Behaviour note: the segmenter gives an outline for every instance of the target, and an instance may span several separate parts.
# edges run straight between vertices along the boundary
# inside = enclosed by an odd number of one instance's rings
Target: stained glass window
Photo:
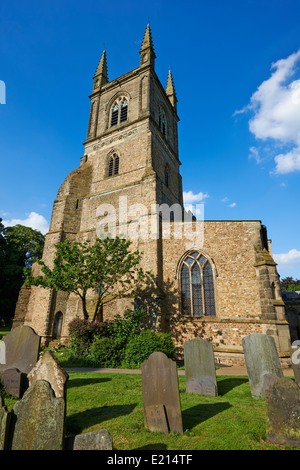
[[[181,295],[182,313],[185,315],[191,315],[197,317],[205,315],[209,316],[216,315],[214,287],[214,279],[212,267],[208,259],[203,255],[196,251],[189,254],[184,260],[181,270]]]
[[[181,294],[182,308],[183,314],[187,315],[191,315],[191,301],[190,280],[190,273],[189,268],[185,265],[183,265],[181,273]]]

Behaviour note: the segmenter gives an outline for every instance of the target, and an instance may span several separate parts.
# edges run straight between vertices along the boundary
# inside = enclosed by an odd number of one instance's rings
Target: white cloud
[[[203,203],[205,199],[209,197],[210,196],[206,193],[200,192],[196,194],[195,194],[191,191],[185,192],[184,190],[183,192],[183,200],[184,204],[191,204],[199,202]]]
[[[300,147],[293,149],[285,154],[280,154],[275,157],[275,161],[276,165],[275,173],[282,174],[290,173],[291,172],[296,171],[300,171]]]
[[[227,197],[225,197],[221,199],[221,203],[222,202],[224,203],[229,202],[229,198]],[[227,206],[232,208],[236,206],[236,204],[234,201],[233,203],[227,204]]]
[[[14,226],[18,224],[26,226],[39,231],[44,234],[47,233],[48,229],[49,229],[49,225],[45,217],[35,212],[31,212],[26,219],[19,219],[3,220],[2,222],[5,227]]]
[[[253,146],[249,148],[250,154],[249,152],[249,157],[250,159],[254,159],[258,164],[262,162],[262,159],[259,153],[259,150],[254,146]]]
[[[262,142],[269,140],[273,141],[273,146],[281,145],[286,147],[284,151],[274,157],[276,165],[274,172],[278,174],[288,173],[296,171],[300,171],[300,79],[294,78],[300,64],[300,50],[291,55],[272,64],[271,69],[271,76],[261,84],[252,96],[249,105],[240,110],[235,112],[234,115],[243,113],[247,111],[252,111],[253,115],[249,122],[249,128],[256,138]],[[250,156],[260,163],[261,161],[260,153],[256,147],[250,147]]]
[[[280,272],[280,269],[294,268],[298,266],[300,266],[300,251],[297,249],[292,249],[286,253],[278,254],[273,254],[274,261],[275,260],[278,264],[278,268]]]

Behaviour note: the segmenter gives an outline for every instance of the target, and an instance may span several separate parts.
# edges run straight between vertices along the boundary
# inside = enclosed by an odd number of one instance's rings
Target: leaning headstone
[[[9,432],[10,414],[7,409],[4,403],[4,400],[2,396],[0,396],[0,450],[7,450],[8,446]]]
[[[40,343],[40,336],[37,335],[31,327],[23,325],[14,329],[2,339],[5,345],[5,364],[0,364],[0,370],[10,369],[14,368],[18,369],[22,372],[28,374],[36,363],[38,359]]]
[[[264,374],[263,379],[262,394],[265,398],[267,390],[271,387],[278,378],[278,376],[274,374]]]
[[[22,372],[19,369],[13,368],[11,369],[6,369],[1,375],[1,382],[6,392],[10,394],[16,398],[21,398],[24,392],[28,386],[27,375]]]
[[[273,384],[266,392],[266,427],[267,439],[269,442],[281,445],[286,445],[294,447],[300,447],[300,389],[294,381],[285,377],[277,378],[277,379]]]
[[[154,352],[141,364],[145,426],[151,431],[157,431],[163,433],[167,433],[173,431],[181,433],[183,432],[181,409],[178,380],[178,376],[175,362],[170,359],[162,352]]]
[[[254,333],[242,339],[244,354],[249,381],[251,392],[253,398],[265,398],[264,391],[264,374],[273,374],[279,377],[283,377],[283,373],[277,351],[274,338],[271,336],[259,333]]]
[[[214,360],[213,346],[209,341],[199,338],[195,338],[184,343],[184,361],[185,369],[186,391],[188,393],[193,393],[212,396],[217,396],[217,389],[216,372]]]
[[[113,450],[113,441],[112,437],[108,431],[104,429],[100,429],[102,430],[97,430],[85,433],[70,437],[66,439],[66,450]]]
[[[69,377],[67,373],[61,366],[59,362],[55,356],[52,351],[46,351],[33,368],[29,373],[27,377],[30,385],[37,380],[45,380],[49,382],[53,390],[56,397],[58,398],[60,397],[65,398],[66,394],[66,384]]]
[[[65,409],[65,402],[64,398],[56,398],[49,382],[42,380],[36,380],[28,389],[21,400],[16,403],[12,411],[11,422],[11,431],[10,450],[62,450],[64,443]]]

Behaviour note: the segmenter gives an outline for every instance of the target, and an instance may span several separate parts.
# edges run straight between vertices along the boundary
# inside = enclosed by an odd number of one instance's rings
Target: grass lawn
[[[261,450],[288,449],[288,447],[272,445],[266,441],[265,408],[265,401],[251,398],[248,377],[218,376],[218,397],[209,397],[185,393],[185,376],[179,376],[179,384],[184,434],[172,433],[167,435],[147,431],[144,426],[141,374],[128,374],[85,372],[70,372],[67,393],[67,435],[77,434],[100,429],[107,429],[113,437],[114,449],[119,450]]]
[[[144,426],[144,420],[141,375],[137,374],[88,372],[68,372],[66,427],[66,436],[83,433],[99,429],[107,429],[113,437],[114,450],[180,450],[184,451],[201,450],[286,450],[292,448],[270,444],[266,440],[266,426],[265,401],[251,398],[248,378],[244,376],[217,376],[218,397],[211,397],[185,393],[185,376],[179,376],[179,387],[184,430],[183,434],[171,433],[167,435],[146,430]],[[4,395],[5,404],[10,411],[16,400],[9,396]]]

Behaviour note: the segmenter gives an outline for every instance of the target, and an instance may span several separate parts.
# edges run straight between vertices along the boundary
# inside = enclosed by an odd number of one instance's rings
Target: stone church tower
[[[166,77],[166,88],[163,87],[155,72],[155,54],[149,24],[140,47],[140,66],[109,82],[105,50],[94,76],[87,136],[79,166],[67,176],[59,189],[54,203],[49,231],[46,237],[43,260],[51,266],[55,250],[54,245],[66,239],[76,241],[95,240],[102,226],[105,208],[114,207],[113,218],[119,236],[125,230],[130,239],[133,229],[145,223],[149,228],[154,214],[159,222],[157,236],[133,237],[134,248],[143,252],[142,266],[153,272],[162,294],[158,299],[157,308],[161,315],[160,321],[164,328],[172,331],[178,346],[191,337],[200,336],[212,341],[216,354],[225,362],[242,361],[242,337],[253,332],[267,333],[274,336],[281,358],[289,355],[289,332],[279,287],[279,279],[264,226],[258,221],[203,221],[201,242],[183,232],[180,237],[163,235],[171,224],[171,231],[186,225],[184,217],[177,128],[177,100],[171,72]],[[68,324],[74,317],[83,317],[79,298],[70,294],[33,287],[21,289],[15,313],[14,326],[25,324],[31,326],[46,342],[55,337],[67,338]],[[121,313],[128,304],[123,298],[106,305],[103,319],[110,318],[116,313]],[[169,213],[170,219],[166,220],[158,207],[180,208]],[[197,221],[189,222],[195,233]],[[88,302],[91,309],[94,301],[92,294]],[[38,273],[38,266],[33,266],[33,274]]]

